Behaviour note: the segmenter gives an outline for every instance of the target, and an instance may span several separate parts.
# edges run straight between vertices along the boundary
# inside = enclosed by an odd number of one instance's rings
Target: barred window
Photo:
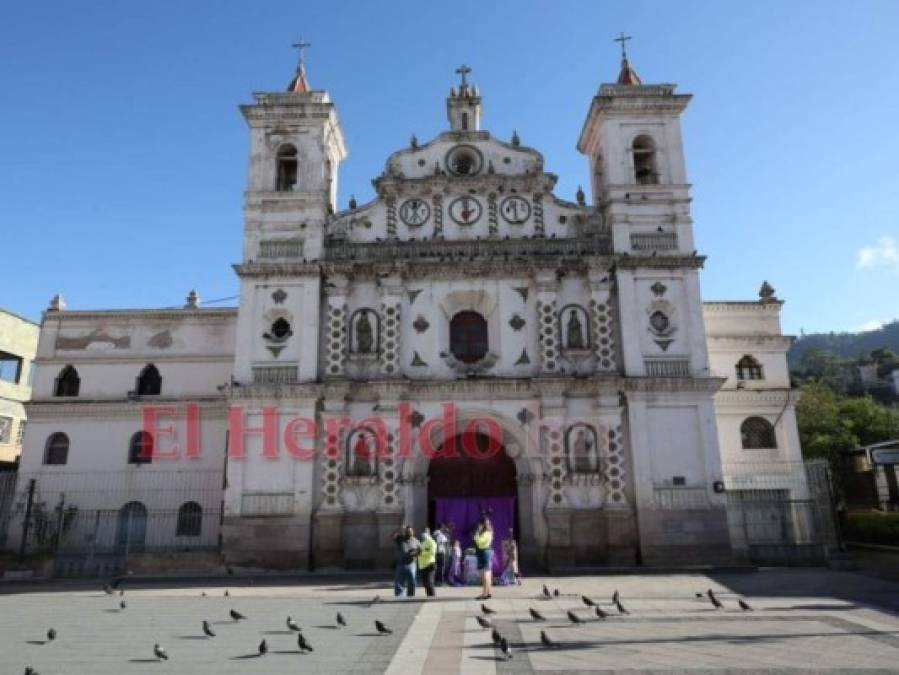
[[[60,432],[55,432],[49,436],[45,447],[44,460],[44,465],[63,465],[67,464],[67,458],[70,444],[68,436],[64,433]]]
[[[176,536],[200,536],[202,528],[202,507],[196,502],[190,501],[181,505],[178,511]]]
[[[765,419],[760,417],[750,417],[743,421],[740,429],[743,449],[777,449],[775,431],[773,425]]]
[[[479,313],[472,311],[463,311],[454,315],[450,323],[450,346],[453,356],[464,363],[476,363],[485,357],[488,351],[488,328],[486,320]]]
[[[129,444],[128,463],[135,464],[151,463],[154,446],[153,436],[149,432],[143,431],[139,431],[132,434]]]
[[[292,145],[288,144],[279,148],[277,155],[277,166],[276,191],[293,191],[297,183],[297,149]]]
[[[762,366],[755,358],[750,355],[744,355],[737,363],[735,367],[737,379],[742,381],[747,380],[763,380]]]
[[[632,148],[633,152],[633,159],[636,183],[642,185],[658,183],[658,174],[656,168],[656,150],[654,141],[649,136],[641,135],[634,140]]]

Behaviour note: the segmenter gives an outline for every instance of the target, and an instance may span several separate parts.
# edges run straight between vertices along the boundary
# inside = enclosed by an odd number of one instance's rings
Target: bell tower
[[[471,71],[470,67],[464,64],[454,71],[460,75],[461,80],[458,89],[451,87],[447,101],[447,116],[450,123],[450,130],[458,132],[476,131],[480,130],[481,99],[477,87],[468,83],[467,78]]]

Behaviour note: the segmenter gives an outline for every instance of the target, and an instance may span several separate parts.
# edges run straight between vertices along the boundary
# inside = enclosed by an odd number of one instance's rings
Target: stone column
[[[339,378],[345,376],[345,365],[348,346],[347,307],[347,295],[348,279],[342,275],[332,275],[327,278],[325,289],[327,311],[324,374],[325,378]]]
[[[321,445],[318,455],[319,473],[322,484],[322,497],[314,517],[314,557],[316,566],[342,566],[344,562],[343,528],[344,512],[342,497],[345,457],[343,450],[346,430],[335,431],[329,429],[326,419],[331,418],[342,418],[348,415],[345,401],[325,400],[319,423],[322,430]],[[336,448],[336,452],[331,455],[328,448]]]

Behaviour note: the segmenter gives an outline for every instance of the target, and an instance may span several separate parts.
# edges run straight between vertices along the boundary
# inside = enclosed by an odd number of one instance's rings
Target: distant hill
[[[855,359],[867,354],[878,348],[887,348],[899,354],[899,320],[895,320],[876,330],[853,333],[819,333],[805,334],[797,339],[788,352],[787,357],[790,368],[796,368],[801,358],[808,350],[815,349],[830,352],[840,357],[848,359]]]

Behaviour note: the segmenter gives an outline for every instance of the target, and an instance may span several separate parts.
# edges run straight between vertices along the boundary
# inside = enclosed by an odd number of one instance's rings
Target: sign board
[[[899,448],[875,448],[870,451],[872,464],[885,465],[899,464]]]

